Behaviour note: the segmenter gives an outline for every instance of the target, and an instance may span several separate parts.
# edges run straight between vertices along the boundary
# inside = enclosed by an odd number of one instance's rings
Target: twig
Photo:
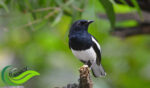
[[[50,12],[45,16],[43,17],[45,18],[38,19],[28,23],[18,28],[24,28],[32,25],[40,22],[43,20],[45,20],[49,18],[59,11],[61,10],[58,8],[57,9],[51,12]]]
[[[58,9],[60,7],[48,7],[44,8],[41,8],[33,10],[32,12],[40,12],[45,11]]]
[[[42,21],[42,19],[39,19],[35,20],[31,22],[29,22],[21,27],[18,28],[24,28],[32,25],[38,23]]]
[[[55,10],[54,11],[47,14],[44,18],[45,19],[47,19],[52,16],[59,11],[61,10],[59,8]]]
[[[80,12],[83,12],[83,9],[79,8],[74,5],[71,6],[76,10]]]

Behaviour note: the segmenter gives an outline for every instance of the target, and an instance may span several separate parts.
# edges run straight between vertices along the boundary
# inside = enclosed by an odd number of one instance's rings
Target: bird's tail
[[[99,65],[96,64],[96,62],[92,64],[91,68],[92,72],[95,77],[102,77],[106,76],[106,74],[101,64]]]

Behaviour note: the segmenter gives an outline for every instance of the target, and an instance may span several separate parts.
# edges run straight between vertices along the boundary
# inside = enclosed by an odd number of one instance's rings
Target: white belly
[[[94,61],[96,60],[96,54],[93,48],[92,47],[86,50],[78,51],[80,50],[75,50],[71,49],[73,54],[79,59],[85,61],[89,61],[89,60],[93,62]]]

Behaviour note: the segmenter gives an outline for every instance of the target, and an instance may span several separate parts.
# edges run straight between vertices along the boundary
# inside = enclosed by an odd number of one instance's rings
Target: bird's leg
[[[90,68],[92,64],[90,60],[88,60],[87,64],[89,68]]]

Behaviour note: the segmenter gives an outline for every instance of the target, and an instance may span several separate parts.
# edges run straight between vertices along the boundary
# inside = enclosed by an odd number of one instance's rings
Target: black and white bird
[[[94,76],[97,77],[105,76],[106,74],[101,64],[101,48],[99,44],[95,38],[90,34],[88,32],[88,28],[89,24],[93,22],[92,20],[79,20],[75,22],[74,22],[71,27],[69,33],[69,47],[74,55],[75,56],[82,62],[86,65],[88,65],[88,67],[90,67],[92,71]]]

